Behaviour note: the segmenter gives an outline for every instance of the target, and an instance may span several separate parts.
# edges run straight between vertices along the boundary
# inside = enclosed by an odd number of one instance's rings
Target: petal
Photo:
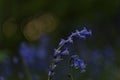
[[[67,48],[60,54],[65,55],[69,55],[69,52]]]

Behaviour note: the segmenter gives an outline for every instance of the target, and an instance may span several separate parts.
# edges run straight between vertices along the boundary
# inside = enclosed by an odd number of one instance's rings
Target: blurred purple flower
[[[24,42],[23,41],[20,45],[19,53],[22,55],[28,54],[30,51],[30,50],[26,43]]]
[[[6,57],[6,58],[2,65],[3,69],[2,67],[2,74],[6,77],[13,75],[12,74],[11,62],[10,57]]]
[[[4,77],[0,76],[0,80],[5,80]]]
[[[40,60],[45,60],[46,59],[48,50],[49,40],[47,36],[42,36],[39,40],[39,45],[36,51],[36,54],[37,58],[42,59]]]
[[[42,48],[41,48],[37,50],[35,54],[36,54],[37,58],[42,59],[40,60],[44,60],[46,57],[46,52],[47,54],[46,49]]]
[[[27,44],[23,43],[21,43],[19,52],[20,54],[23,58],[25,62],[32,63],[34,62],[34,56],[36,51],[34,46],[27,46]]]
[[[98,64],[99,61],[99,65],[101,60],[102,60],[102,56],[100,50],[98,49],[94,49],[96,50],[93,50],[92,54],[91,57],[92,55],[91,59],[91,63],[96,64]]]
[[[110,46],[106,46],[103,51],[103,52],[104,59],[106,59],[106,61],[114,61],[115,59],[114,51],[112,47]]]

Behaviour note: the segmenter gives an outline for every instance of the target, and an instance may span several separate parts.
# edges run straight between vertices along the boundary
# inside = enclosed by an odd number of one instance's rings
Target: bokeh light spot
[[[41,35],[51,32],[55,29],[57,25],[57,21],[55,17],[53,15],[49,14],[44,14],[38,17],[33,19],[26,24],[23,30],[23,33],[26,39],[30,41],[33,41],[38,40]]]
[[[15,19],[14,18],[10,18],[8,19],[3,23],[2,28],[3,35],[7,38],[11,38],[12,37],[16,34],[17,30],[17,24],[15,23]]]

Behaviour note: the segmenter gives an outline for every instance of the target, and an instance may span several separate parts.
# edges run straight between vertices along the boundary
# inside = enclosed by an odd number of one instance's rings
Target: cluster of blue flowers
[[[46,59],[47,59],[48,48],[49,42],[48,36],[42,36],[39,40],[38,44],[36,45],[32,44],[28,44],[25,42],[21,42],[19,47],[19,51],[17,52],[20,54],[17,54],[10,56],[9,55],[5,57],[4,61],[2,62],[1,60],[0,65],[0,80],[9,80],[9,79],[14,77],[18,79],[15,80],[22,80],[29,77],[30,75],[31,80],[40,80],[40,77],[42,76],[39,76],[41,72],[45,72],[47,75],[48,63]],[[28,80],[30,80],[29,78]]]
[[[28,72],[32,75],[29,76],[34,75],[36,75],[32,77],[34,77],[37,76],[39,71],[43,71],[41,70],[46,71],[47,70],[47,66],[48,66],[46,61],[47,55],[48,51],[47,53],[48,49],[48,43],[49,45],[48,37],[44,36],[41,38],[40,39],[38,45],[39,46],[31,45],[33,44],[28,44],[24,42],[21,43],[19,51],[21,58],[22,56],[23,67],[26,67],[27,71],[30,71]],[[15,62],[17,62],[17,61],[14,57]],[[20,76],[22,76],[21,73]],[[36,77],[38,78],[40,76]],[[35,79],[38,80],[39,80],[39,79]],[[34,78],[33,80],[35,80]]]
[[[70,53],[67,47],[66,47],[63,49],[62,47],[66,44],[73,43],[74,42],[73,39],[75,37],[77,37],[81,39],[86,39],[87,34],[88,35],[91,35],[92,34],[91,30],[88,31],[84,26],[83,30],[79,31],[80,30],[76,30],[76,32],[74,32],[69,36],[68,37],[65,41],[65,39],[61,39],[61,40],[58,46],[54,51],[53,57],[54,57],[52,62],[50,66],[50,69],[48,75],[48,80],[53,80],[54,74],[55,76],[55,71],[54,71],[57,66],[57,64],[63,60],[62,56],[69,55]],[[79,67],[80,71],[81,72],[85,72],[86,65],[83,60],[79,59],[80,58],[76,55],[72,55],[70,61],[72,60],[74,62],[69,66],[76,68],[74,69],[78,69]]]

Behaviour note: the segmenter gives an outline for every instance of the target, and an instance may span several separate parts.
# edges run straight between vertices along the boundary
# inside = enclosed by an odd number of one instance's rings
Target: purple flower
[[[84,27],[83,30],[82,29],[79,33],[83,35],[91,35],[92,34],[91,30],[87,31],[86,27]]]
[[[58,56],[56,55],[60,54],[61,51],[57,49],[54,49],[54,56]]]
[[[66,40],[62,39],[61,40],[59,44],[59,46],[64,45],[66,42]]]
[[[76,31],[76,35],[80,38],[86,39],[86,36],[85,35],[81,35],[79,31],[77,29]]]
[[[75,69],[78,69],[79,67],[79,62],[76,60],[75,59],[72,65],[71,63],[71,67],[75,67]]]
[[[4,61],[2,66],[0,66],[4,68],[2,69],[4,77],[7,77],[12,75],[11,63],[10,58],[10,57],[6,57],[5,61]]]
[[[0,80],[5,80],[4,77],[0,76]]]
[[[86,63],[85,65],[84,61],[79,59],[78,62],[79,60],[79,65],[81,70],[84,70],[86,67]]]
[[[75,67],[73,68],[78,69],[79,68],[81,72],[84,72],[86,67],[86,65],[83,60],[79,59],[80,58],[76,55],[72,55],[71,58],[73,60],[73,64],[72,62],[71,67]]]
[[[72,54],[71,59],[79,58],[79,56],[77,55],[73,55]]]
[[[83,29],[83,30],[80,31],[81,34],[86,34],[84,33],[88,32],[85,26]]]
[[[25,44],[24,42],[20,44],[19,54],[20,53],[22,55],[24,55],[30,52],[30,50],[26,43]]]
[[[73,33],[69,36],[72,37],[76,36],[76,33]]]
[[[60,53],[63,55],[69,55],[69,52],[67,48],[62,52]]]
[[[43,48],[41,48],[37,50],[36,53],[36,57],[42,60],[44,60],[46,57],[47,50]]]
[[[72,37],[67,37],[69,38],[65,41],[68,43],[73,43]]]
[[[25,43],[21,43],[19,52],[20,54],[23,58],[25,62],[32,63],[34,61],[34,57],[35,51],[36,53],[35,47],[26,45]]]

